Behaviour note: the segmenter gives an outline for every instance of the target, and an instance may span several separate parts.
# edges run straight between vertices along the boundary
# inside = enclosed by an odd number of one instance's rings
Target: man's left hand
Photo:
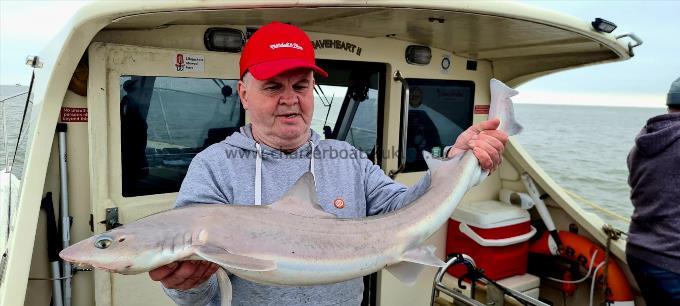
[[[500,119],[496,118],[473,125],[461,134],[460,134],[452,148],[448,152],[447,157],[451,157],[466,150],[472,150],[479,161],[480,165],[483,170],[488,170],[492,173],[501,164],[504,147],[508,139],[508,135],[504,131],[496,129],[500,126]]]

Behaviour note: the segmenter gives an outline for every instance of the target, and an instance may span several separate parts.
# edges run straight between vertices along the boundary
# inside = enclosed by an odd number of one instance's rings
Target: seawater
[[[575,193],[592,202],[606,209],[629,218],[634,210],[629,198],[630,188],[627,182],[628,172],[626,158],[634,143],[634,139],[649,118],[666,113],[664,108],[643,108],[549,105],[515,104],[516,118],[525,128],[522,134],[515,136],[518,141],[546,173],[565,189]],[[622,230],[628,230],[628,223],[603,213],[576,199],[585,210],[599,215],[607,222]]]

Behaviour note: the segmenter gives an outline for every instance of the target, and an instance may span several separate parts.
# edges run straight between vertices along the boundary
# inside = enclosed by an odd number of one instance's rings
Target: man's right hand
[[[155,281],[160,281],[163,286],[170,289],[188,290],[189,289],[194,288],[208,280],[219,268],[219,266],[213,263],[205,261],[193,260],[191,261],[184,261],[174,262],[164,266],[155,269],[149,272],[150,278]]]

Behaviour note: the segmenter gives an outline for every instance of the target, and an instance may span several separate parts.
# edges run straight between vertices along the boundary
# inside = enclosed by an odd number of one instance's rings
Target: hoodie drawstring
[[[255,144],[257,153],[256,151],[255,180],[255,205],[261,205],[262,203],[262,150],[260,144],[256,142]],[[314,154],[315,146],[314,142],[310,139],[310,165],[309,170],[315,179],[314,164]],[[316,180],[313,181],[316,183]]]
[[[310,145],[310,166],[309,170],[311,173],[314,179],[314,183],[316,183],[314,168],[314,157],[315,145],[313,141],[311,140],[309,141]]]
[[[255,144],[257,152],[256,151],[255,180],[255,205],[261,205],[261,200],[262,196],[261,191],[261,173],[262,155],[261,146],[256,142]]]

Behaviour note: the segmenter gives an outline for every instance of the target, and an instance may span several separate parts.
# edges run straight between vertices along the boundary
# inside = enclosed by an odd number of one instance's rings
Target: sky
[[[628,61],[591,66],[549,75],[529,82],[519,87],[520,95],[514,100],[519,103],[626,106],[665,107],[666,95],[672,81],[680,77],[680,39],[678,35],[680,28],[680,1],[520,1],[528,4],[553,10],[590,21],[597,17],[606,19],[619,25],[614,34],[633,32],[643,39],[644,44],[635,49],[636,56]],[[29,84],[31,70],[24,63],[27,55],[37,54],[65,23],[72,14],[88,1],[20,1],[0,0],[0,85]]]

